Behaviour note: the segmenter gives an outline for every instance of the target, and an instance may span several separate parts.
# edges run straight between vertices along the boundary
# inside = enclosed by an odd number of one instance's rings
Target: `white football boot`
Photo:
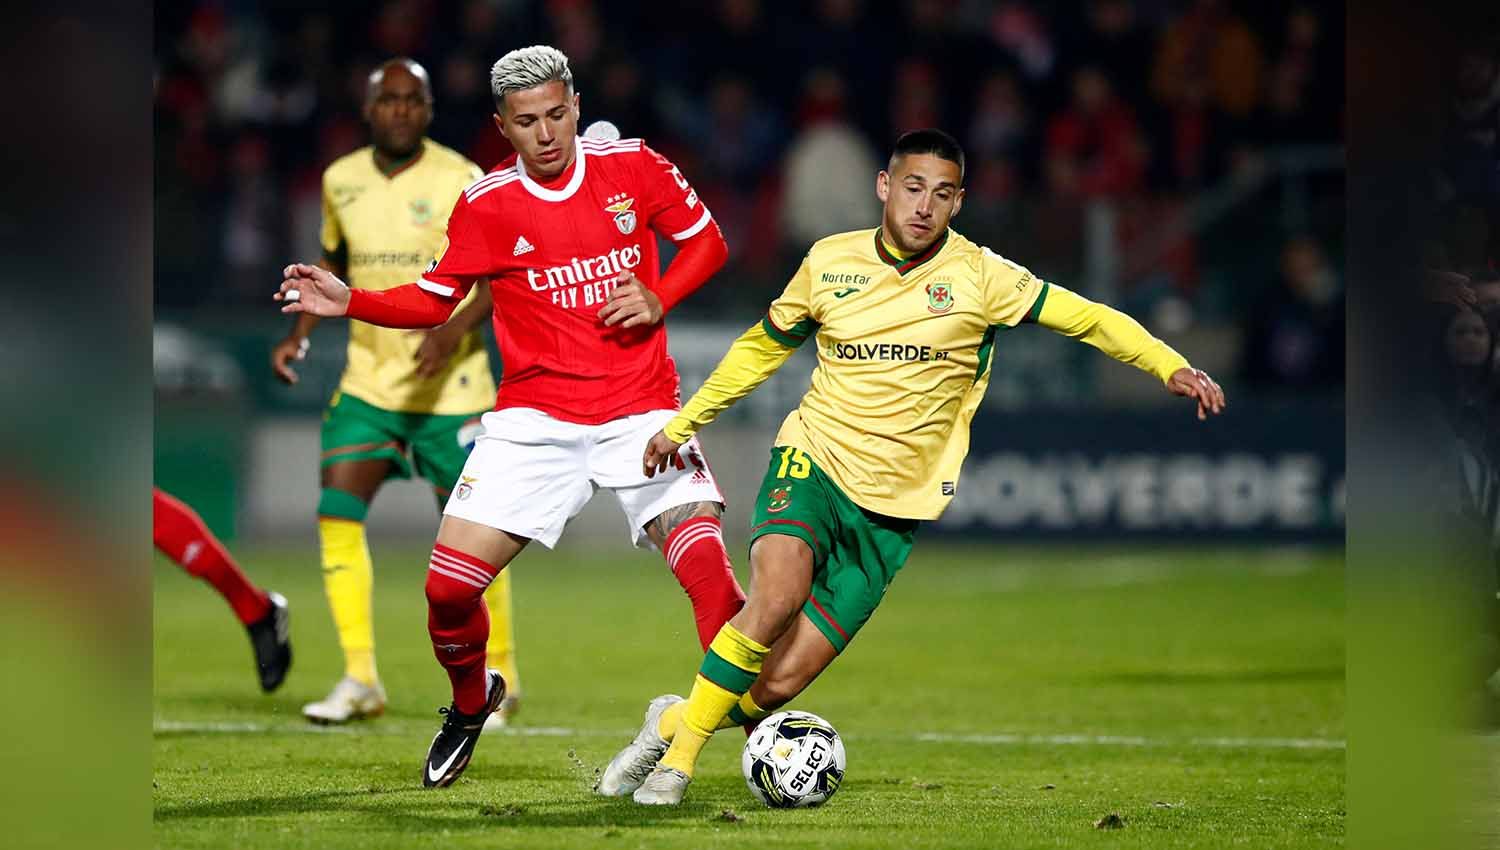
[[[690,777],[678,770],[658,764],[641,785],[633,793],[633,801],[642,805],[677,805],[681,803],[686,789],[691,781]]]
[[[386,694],[379,683],[373,686],[367,685],[347,675],[339,681],[324,700],[303,705],[302,716],[315,723],[324,724],[342,724],[354,719],[379,716],[386,708]]]
[[[594,789],[600,795],[616,797],[626,796],[640,787],[670,745],[658,733],[659,720],[663,712],[670,706],[683,701],[681,696],[669,694],[657,697],[648,704],[642,727],[634,739],[613,758],[602,773]]]

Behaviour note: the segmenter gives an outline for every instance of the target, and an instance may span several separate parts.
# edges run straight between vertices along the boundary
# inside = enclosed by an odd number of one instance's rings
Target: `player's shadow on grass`
[[[478,790],[497,801],[480,803],[472,786],[452,790],[429,790],[416,787],[353,789],[231,799],[216,802],[159,806],[154,813],[156,823],[210,819],[256,818],[295,815],[357,814],[375,824],[406,831],[488,831],[500,828],[529,829],[634,827],[712,818],[723,809],[723,804],[690,801],[679,807],[639,806],[626,799],[602,799],[582,789],[545,797],[530,796],[520,799],[504,800],[505,783],[487,783]]]
[[[1160,670],[1104,673],[1086,677],[1091,681],[1109,683],[1137,685],[1204,685],[1302,683],[1309,682],[1342,681],[1346,674],[1343,666],[1294,669],[1224,670],[1193,671],[1189,670]]]

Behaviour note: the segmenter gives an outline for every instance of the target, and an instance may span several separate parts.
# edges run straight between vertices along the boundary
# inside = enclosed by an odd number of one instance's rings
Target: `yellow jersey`
[[[762,322],[742,335],[713,374],[664,431],[679,443],[773,373],[805,339],[816,338],[818,360],[807,393],[782,424],[775,443],[800,448],[859,506],[889,516],[925,520],[938,518],[954,496],[969,443],[969,426],[987,387],[996,334],[1027,319],[1092,345],[1165,381],[1187,361],[1124,314],[1042,281],[1022,267],[950,230],[920,254],[902,259],[888,251],[877,228],[835,235],[815,243],[781,296],[774,301]]]
[[[333,162],[323,173],[321,244],[327,261],[344,267],[345,280],[351,287],[381,290],[413,282],[421,275],[444,242],[448,218],[461,191],[484,173],[478,166],[451,149],[424,138],[419,153],[388,175],[376,165],[373,148],[368,145]],[[347,362],[338,390],[389,411],[451,415],[475,413],[494,405],[496,389],[483,339],[477,328],[465,335],[444,370],[430,378],[417,377],[415,356],[424,332],[385,328],[350,319]]]

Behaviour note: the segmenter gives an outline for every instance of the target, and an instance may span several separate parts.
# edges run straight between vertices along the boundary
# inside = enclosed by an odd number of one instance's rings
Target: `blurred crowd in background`
[[[1445,89],[1440,95],[1440,157],[1431,164],[1427,196],[1412,199],[1408,209],[1427,231],[1423,258],[1423,288],[1428,304],[1412,314],[1430,328],[1431,347],[1412,360],[1427,365],[1432,397],[1420,412],[1433,418],[1432,433],[1446,438],[1417,442],[1429,451],[1431,476],[1439,483],[1440,505],[1449,517],[1458,520],[1444,540],[1454,565],[1471,562],[1480,567],[1474,573],[1485,619],[1495,639],[1488,647],[1488,672],[1500,662],[1500,514],[1500,28],[1466,33],[1466,45],[1446,62]],[[1500,698],[1500,670],[1489,678],[1490,690]]]
[[[675,160],[716,215],[732,250],[726,270],[679,309],[681,316],[752,319],[780,289],[812,240],[879,222],[873,178],[898,133],[921,126],[945,127],[966,145],[968,194],[955,228],[1048,278],[1126,309],[1162,333],[1208,327],[1235,341],[1231,385],[1287,392],[1340,391],[1344,372],[1343,7],[1339,3],[1207,0],[1088,0],[1056,3],[967,0],[847,0],[609,3],[598,0],[386,0],[382,2],[245,3],[223,0],[156,7],[156,304],[159,312],[182,315],[264,308],[284,262],[317,257],[320,172],[329,162],[367,142],[359,111],[369,70],[392,55],[413,56],[431,72],[436,106],[431,136],[490,169],[511,151],[492,123],[487,69],[504,51],[534,43],[553,43],[571,58],[585,124],[605,118]],[[1494,277],[1497,77],[1493,53],[1465,59],[1453,97],[1454,143],[1443,173],[1455,205],[1444,265]]]
[[[1427,275],[1427,291],[1438,312],[1433,358],[1439,365],[1436,386],[1444,408],[1458,432],[1466,452],[1486,466],[1495,467],[1500,459],[1500,32],[1472,33],[1468,45],[1450,61],[1443,102],[1441,159],[1432,164],[1431,193],[1418,208],[1430,211],[1431,228],[1423,259]]]

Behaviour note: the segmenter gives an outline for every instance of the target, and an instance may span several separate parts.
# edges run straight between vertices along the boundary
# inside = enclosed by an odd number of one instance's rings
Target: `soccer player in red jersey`
[[[283,312],[348,317],[387,327],[428,328],[444,323],[476,280],[489,279],[503,372],[495,408],[482,418],[484,429],[446,505],[426,577],[429,629],[436,657],[450,676],[454,699],[429,750],[422,780],[427,787],[450,785],[468,764],[485,717],[504,696],[504,678],[484,666],[488,619],[480,593],[533,538],[550,548],[599,487],[611,490],[621,502],[633,544],[656,546],[692,602],[701,647],[708,643],[745,600],[725,552],[719,520],[724,499],[695,439],[682,445],[665,476],[646,477],[638,460],[639,448],[674,416],[680,404],[678,374],[668,352],[663,316],[724,264],[728,248],[709,211],[677,168],[638,139],[608,141],[578,136],[579,102],[565,55],[541,44],[509,52],[493,66],[491,80],[498,129],[516,149],[517,159],[470,184],[458,199],[447,224],[447,243],[419,281],[382,291],[349,288],[329,271],[305,263],[287,266],[279,293]],[[656,237],[675,242],[677,254],[664,273],[659,271]]]
[[[157,488],[153,488],[153,537],[156,548],[193,576],[207,581],[224,597],[250,635],[262,691],[271,692],[280,686],[291,664],[291,649],[289,637],[289,611],[286,601],[280,594],[260,589],[246,577],[222,544],[207,527],[195,510]]]

